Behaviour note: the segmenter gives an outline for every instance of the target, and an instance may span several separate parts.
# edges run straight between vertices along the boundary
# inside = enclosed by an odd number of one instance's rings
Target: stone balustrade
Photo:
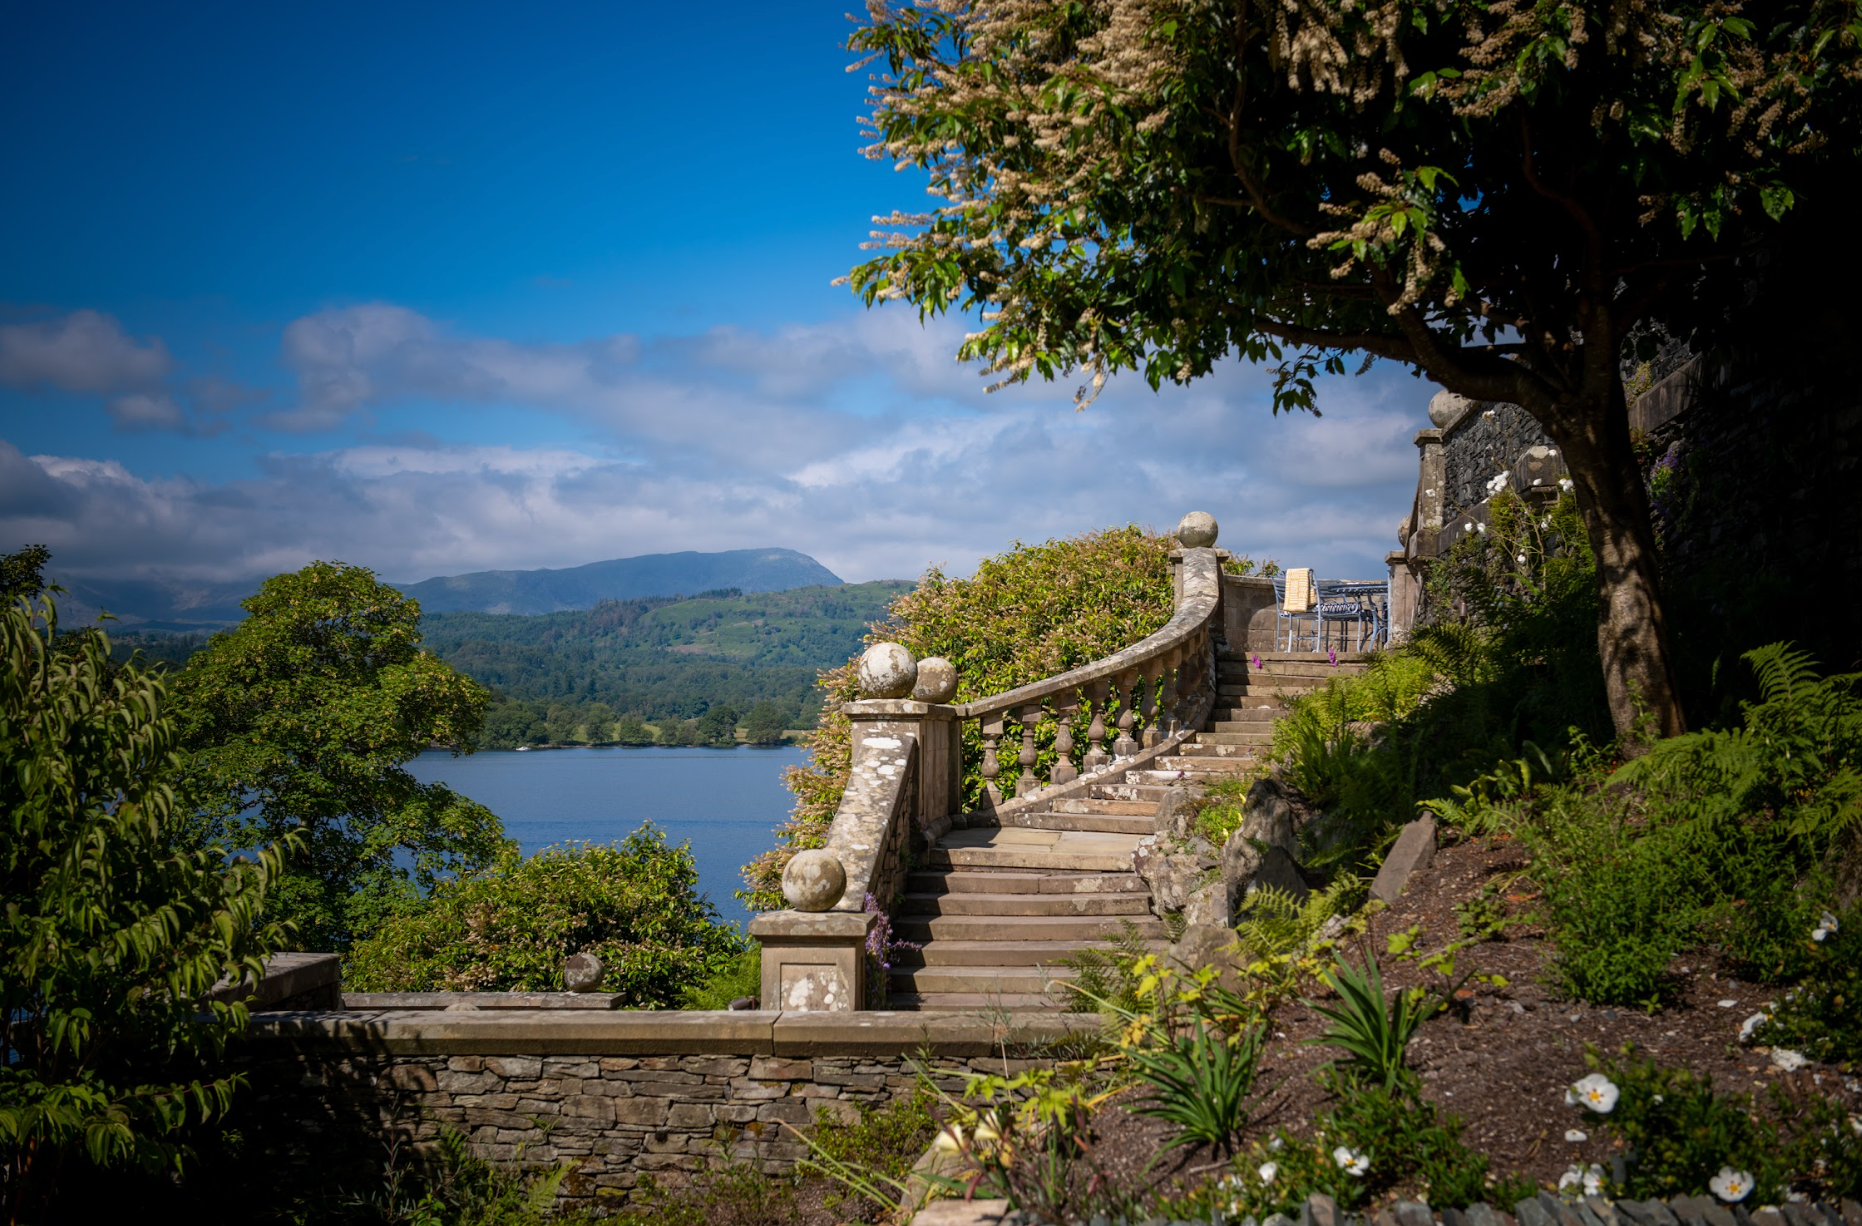
[[[858,1010],[867,1007],[866,960],[883,913],[902,891],[906,869],[945,834],[957,826],[991,824],[1020,809],[1032,809],[1169,751],[1201,725],[1215,697],[1215,639],[1221,628],[1224,552],[1214,548],[1217,526],[1207,514],[1191,513],[1177,528],[1181,547],[1171,553],[1175,610],[1166,625],[1139,642],[1097,661],[1003,693],[952,705],[958,681],[948,662],[932,658],[920,663],[899,643],[877,643],[862,656],[858,671],[865,698],[843,708],[852,723],[851,775],[823,848],[796,854],[785,870],[782,889],[790,908],[757,916],[748,930],[763,943],[762,1007],[767,1010]],[[975,809],[962,809],[966,726],[979,749],[983,792]]]

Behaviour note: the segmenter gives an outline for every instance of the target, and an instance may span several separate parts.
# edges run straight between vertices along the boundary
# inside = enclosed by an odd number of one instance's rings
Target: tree
[[[1627,734],[1641,705],[1664,735],[1683,731],[1645,490],[1631,450],[1620,364],[1627,344],[1657,322],[1689,335],[1723,314],[1749,274],[1734,261],[1771,237],[1798,202],[1836,184],[1857,153],[1862,29],[1853,4],[1819,0],[1634,0],[1630,3],[1419,0],[1268,6],[1245,0],[926,0],[914,7],[877,6],[849,47],[884,62],[871,116],[871,156],[927,168],[938,205],[926,215],[893,214],[884,254],[854,269],[850,279],[867,302],[904,298],[924,311],[980,310],[984,324],[959,350],[1008,382],[1090,368],[1094,392],[1114,370],[1141,370],[1151,386],[1197,378],[1228,352],[1280,363],[1274,409],[1315,409],[1312,379],[1320,368],[1342,373],[1347,353],[1398,361],[1471,399],[1520,403],[1547,429],[1566,457],[1598,566],[1600,651],[1614,723]]]
[[[534,704],[518,701],[495,702],[488,710],[483,729],[484,746],[488,748],[506,749],[543,740],[547,736],[543,712]]]
[[[736,726],[738,715],[734,708],[724,705],[710,707],[697,722],[698,743],[715,746],[734,746],[736,739]]]
[[[173,682],[188,758],[183,783],[201,813],[206,837],[239,849],[257,846],[299,829],[303,836],[269,902],[277,916],[296,922],[305,949],[341,950],[395,909],[408,905],[446,875],[489,865],[505,846],[500,821],[488,810],[438,784],[421,784],[403,766],[432,745],[471,752],[489,699],[483,688],[420,649],[419,605],[359,567],[317,561],[299,571],[272,577],[243,605],[249,616],[232,631],[217,634]]]
[[[6,1164],[0,1192],[10,1222],[40,1213],[57,1180],[82,1178],[68,1167],[77,1153],[94,1165],[179,1169],[185,1157],[180,1130],[223,1114],[240,1079],[212,1063],[247,1020],[244,1004],[201,1000],[218,979],[260,975],[263,958],[282,942],[281,926],[258,919],[265,891],[282,866],[277,847],[234,861],[221,846],[186,850],[187,814],[175,803],[178,735],[161,678],[111,662],[107,637],[86,631],[57,642],[56,607],[49,600],[0,606],[0,951],[0,1157]]]
[[[615,720],[615,714],[608,704],[598,701],[592,701],[584,704],[580,712],[580,716],[584,723],[588,742],[592,744],[606,742]]]
[[[657,744],[672,746],[692,746],[698,743],[699,735],[697,722],[668,716],[658,720]]]
[[[636,713],[628,713],[620,716],[615,727],[616,740],[623,745],[642,745],[652,743],[653,733]]]
[[[0,554],[0,605],[9,605],[18,600],[30,600],[44,588],[43,568],[50,560],[50,551],[43,544],[25,545],[18,553]]]
[[[746,740],[753,745],[773,745],[781,742],[787,726],[785,716],[775,703],[767,699],[758,702],[745,717],[744,726]]]

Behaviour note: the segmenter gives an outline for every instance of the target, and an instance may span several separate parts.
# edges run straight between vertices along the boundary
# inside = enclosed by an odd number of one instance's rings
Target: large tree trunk
[[[1598,640],[1608,703],[1617,735],[1634,749],[1644,716],[1648,721],[1646,732],[1663,738],[1686,732],[1662,599],[1658,560],[1645,486],[1632,449],[1621,382],[1615,379],[1595,404],[1569,404],[1550,430],[1565,456],[1595,558],[1599,601]]]

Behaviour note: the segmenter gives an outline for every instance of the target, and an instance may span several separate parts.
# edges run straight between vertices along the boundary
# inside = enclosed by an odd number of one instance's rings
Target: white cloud
[[[109,393],[150,389],[161,382],[173,365],[167,349],[158,337],[139,343],[127,335],[116,318],[86,308],[56,319],[31,323],[0,326],[0,383],[25,388],[46,385],[70,392]]]
[[[960,570],[1011,545],[1128,521],[1167,528],[1191,508],[1217,515],[1225,547],[1341,575],[1377,575],[1415,485],[1414,430],[1423,425],[1427,388],[1396,372],[1321,383],[1322,419],[1270,415],[1267,372],[1230,362],[1194,385],[1153,393],[1137,378],[1116,379],[1085,413],[1072,408],[1072,385],[1037,385],[985,396],[974,371],[953,361],[961,325],[944,321],[924,329],[909,312],[883,311],[766,334],[728,328],[672,339],[603,338],[566,345],[467,336],[399,306],[376,304],[308,315],[285,329],[282,356],[298,377],[301,397],[284,422],[300,429],[366,416],[387,423],[404,403],[485,404],[547,412],[575,425],[581,442],[463,446],[427,439],[337,444],[316,454],[263,456],[256,477],[219,483],[141,478],[116,463],[0,452],[0,480],[17,471],[35,491],[28,506],[0,497],[0,539],[45,539],[71,572],[222,581],[339,557],[403,581],[479,569],[560,566],[651,552],[785,546],[808,552],[849,580],[913,576],[935,562]]]
[[[184,429],[187,424],[186,416],[173,397],[163,392],[137,392],[115,398],[108,403],[107,410],[118,429],[130,432],[157,429]]]

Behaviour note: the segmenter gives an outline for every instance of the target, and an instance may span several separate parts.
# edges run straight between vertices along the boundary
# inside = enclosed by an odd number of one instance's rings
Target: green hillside
[[[820,704],[813,682],[820,669],[841,664],[858,651],[867,625],[883,616],[886,604],[913,585],[899,580],[746,594],[730,590],[692,596],[603,601],[590,609],[531,615],[466,612],[427,614],[421,620],[425,648],[493,690],[497,700],[487,722],[487,747],[507,748],[520,743],[647,740],[655,735],[642,722],[661,725],[660,739],[676,737],[677,726],[725,708],[738,724],[767,702],[761,722],[789,728],[812,726]],[[119,658],[133,651],[177,665],[205,643],[204,637],[129,633],[112,635]],[[686,740],[729,739],[729,718],[723,727],[685,727]]]

